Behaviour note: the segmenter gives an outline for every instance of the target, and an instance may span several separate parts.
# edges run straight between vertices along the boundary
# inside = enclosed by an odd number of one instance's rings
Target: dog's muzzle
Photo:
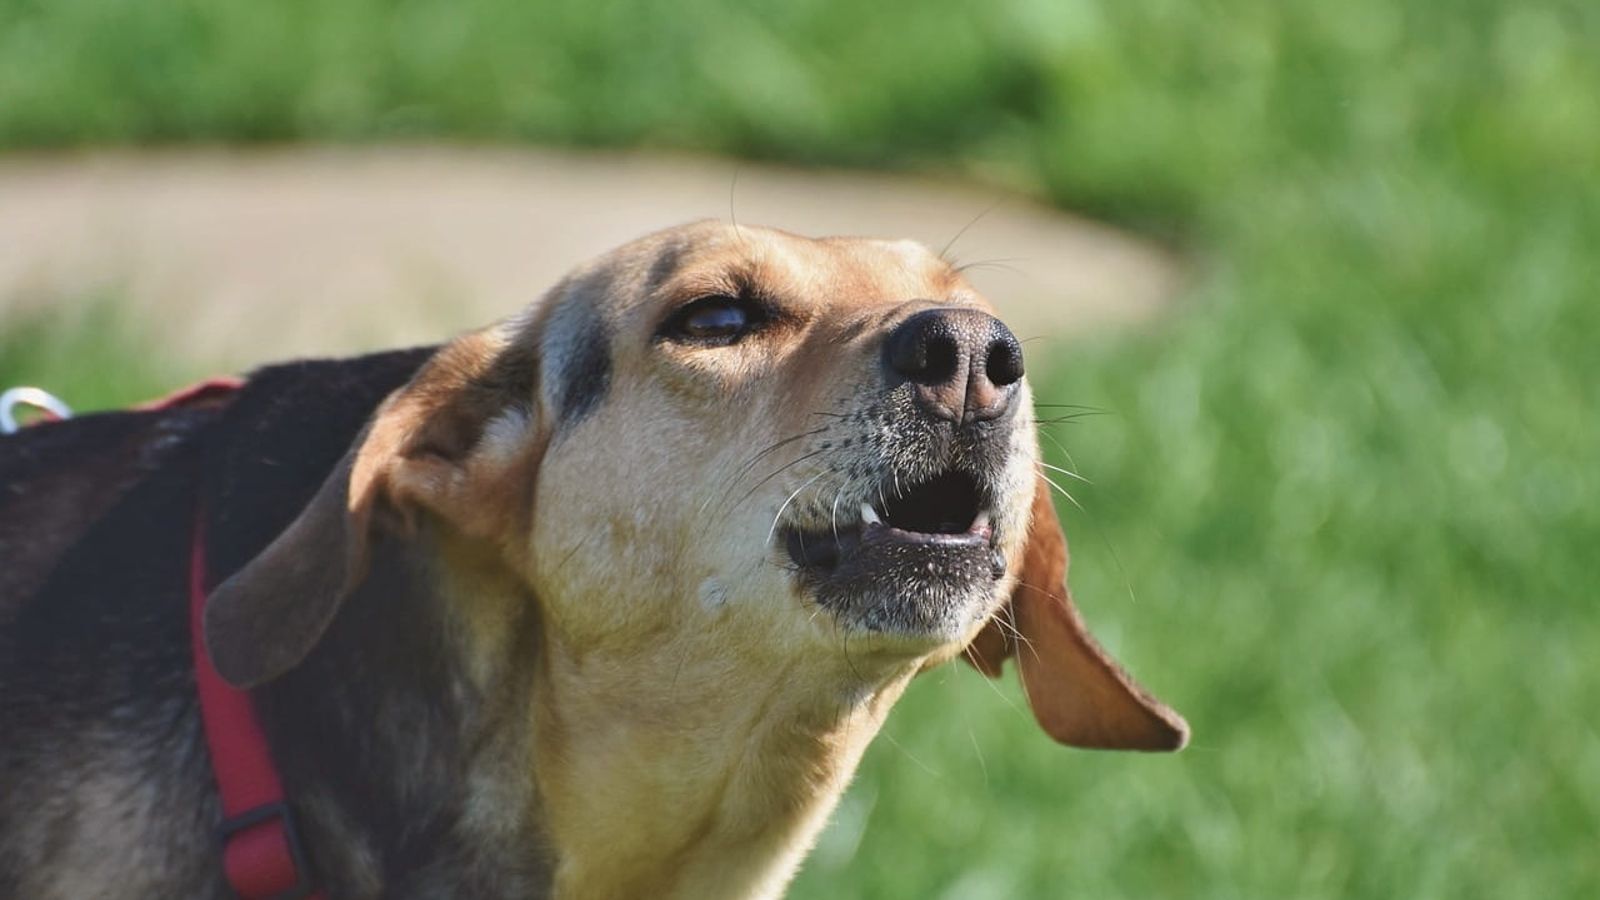
[[[785,550],[818,603],[848,622],[873,631],[932,636],[959,634],[986,613],[993,582],[1005,575],[1006,561],[998,549],[1003,508],[1016,500],[1001,493],[1014,452],[1013,427],[1023,371],[1022,353],[1014,334],[995,318],[976,310],[939,308],[918,312],[894,327],[882,346],[885,392],[870,420],[876,423],[874,477],[845,491],[820,524],[814,518],[785,530]]]

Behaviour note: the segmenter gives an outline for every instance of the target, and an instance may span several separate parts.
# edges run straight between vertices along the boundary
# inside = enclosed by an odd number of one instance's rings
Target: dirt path
[[[238,368],[276,358],[336,353],[428,341],[495,319],[529,302],[576,262],[648,231],[694,218],[730,216],[730,199],[740,222],[768,224],[807,234],[865,234],[918,238],[937,249],[981,213],[951,251],[962,262],[1000,260],[971,274],[1023,338],[1144,319],[1164,307],[1178,286],[1177,266],[1164,251],[1122,233],[992,191],[926,180],[870,174],[802,171],[701,159],[424,147],[365,149],[300,149],[258,153],[192,152],[0,159],[0,327],[33,305],[84,304],[89,297],[109,296],[169,340],[173,353],[200,354],[207,363]]]

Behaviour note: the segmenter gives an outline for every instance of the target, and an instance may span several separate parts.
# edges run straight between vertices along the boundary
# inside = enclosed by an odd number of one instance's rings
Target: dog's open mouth
[[[846,517],[842,509],[827,526],[789,529],[785,535],[788,554],[802,580],[809,585],[820,604],[872,630],[927,633],[962,627],[960,609],[982,588],[1004,573],[1004,561],[995,548],[995,529],[991,519],[992,500],[986,487],[968,473],[951,469],[925,481],[898,487],[888,484]]]
[[[956,549],[988,546],[993,536],[987,504],[974,477],[953,469],[919,484],[880,491],[880,496],[849,513],[849,521],[839,521],[823,528],[790,530],[787,539],[788,553],[797,566],[823,574],[834,571],[865,549],[877,545]]]

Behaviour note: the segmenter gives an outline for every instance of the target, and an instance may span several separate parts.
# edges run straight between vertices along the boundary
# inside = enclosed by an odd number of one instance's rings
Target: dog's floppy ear
[[[1068,550],[1046,483],[1039,478],[1034,498],[1031,521],[1017,582],[1009,602],[967,648],[966,658],[989,677],[998,677],[1005,658],[1015,655],[1027,700],[1040,726],[1055,740],[1073,746],[1102,749],[1175,750],[1185,746],[1189,732],[1185,719],[1147,693],[1096,643],[1070,599],[1066,583]]]
[[[323,635],[343,600],[365,577],[372,529],[388,525],[409,534],[419,513],[432,514],[466,536],[493,540],[511,535],[520,525],[543,444],[533,414],[535,365],[513,355],[534,350],[514,344],[497,329],[488,329],[459,339],[436,353],[410,381],[383,401],[362,433],[301,514],[269,546],[211,593],[204,612],[204,642],[218,672],[234,686],[249,687],[271,680],[299,663]]]

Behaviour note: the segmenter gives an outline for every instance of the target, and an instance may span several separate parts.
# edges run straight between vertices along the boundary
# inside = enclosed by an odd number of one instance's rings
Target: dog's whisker
[[[893,737],[892,733],[886,729],[881,733],[887,741],[920,768],[933,777],[941,780],[946,776],[924,762],[908,750]]]
[[[1071,453],[1062,442],[1047,430],[1039,430],[1038,434],[1047,439],[1061,452],[1063,456],[1074,469],[1078,469],[1079,467]]]
[[[848,630],[842,633],[842,654],[847,666],[855,677],[858,683],[865,683],[867,680],[863,674],[858,670],[850,656],[849,647],[849,641],[851,634]],[[837,634],[840,622],[836,616],[833,623]]]
[[[1025,637],[1007,612],[1002,611],[991,620],[1010,638],[1019,642],[1026,641]],[[1024,585],[1019,580],[1019,588]]]
[[[694,649],[690,646],[685,646],[683,650],[679,655],[679,659],[669,686],[668,693],[675,695],[677,686],[683,671],[690,659],[694,654]]]
[[[557,564],[554,571],[558,573],[562,571],[581,549],[588,545],[592,538],[585,538],[573,546],[562,558]]]
[[[1005,260],[982,260],[958,266],[955,271],[961,275],[971,271],[990,269],[1005,272],[1025,278],[1029,277],[1029,274],[1017,266],[1011,265]]]
[[[830,430],[831,426],[824,425],[822,427],[795,434],[777,441],[769,445],[753,455],[740,467],[741,471],[746,471],[761,459],[772,452],[797,440],[820,435]]]
[[[1017,648],[1016,652],[1020,653],[1025,650],[1037,661],[1042,658],[1040,654],[1032,641],[1013,626],[1008,629],[1008,631],[1016,643]]]
[[[967,731],[978,761],[986,790],[989,784],[989,775],[985,761],[975,733],[969,725]]]
[[[1004,199],[997,199],[975,215],[965,224],[946,242],[937,255],[948,262],[957,272],[963,271],[962,267],[956,265],[955,261],[949,257],[949,252],[954,246],[971,228],[1001,205]]]
[[[1068,420],[1079,418],[1110,416],[1114,415],[1109,411],[1090,408],[1070,408],[1065,406],[1053,408],[1049,406],[1038,406],[1030,412],[1037,417],[1040,410],[1047,410],[1054,418],[1046,420],[1035,419],[1038,421],[1045,421]],[[1056,412],[1056,409],[1070,409],[1066,412]]]
[[[1039,460],[1038,464],[1046,468],[1077,480],[1083,483],[1092,485],[1093,482],[1074,471]]]
[[[1039,658],[1031,640],[1022,632],[1010,615],[1003,611],[993,619],[1007,635],[1019,648],[1024,646],[1034,653],[1035,658]],[[1065,603],[1066,601],[1060,596],[1019,580],[1018,588],[1027,587],[1045,596]]]
[[[790,503],[804,490],[827,473],[820,472],[809,479],[793,492],[789,496],[779,508],[774,517],[772,525],[767,536],[766,542],[769,546],[785,511]]]
[[[707,508],[713,500],[722,500],[735,489],[738,484],[763,458],[781,447],[805,438],[818,436],[827,432],[831,426],[824,426],[813,430],[793,435],[775,442],[757,453],[738,467],[734,475],[728,479],[720,493],[708,496],[699,509],[698,514],[703,516]]]
[[[798,464],[828,451],[824,449],[818,449],[790,461],[767,475],[754,485],[734,503],[733,508],[736,508],[770,480],[788,469]]]
[[[999,687],[994,681],[982,673],[977,666],[975,653],[970,645],[962,651],[970,663],[973,674],[981,680],[990,690],[1013,710],[1019,713],[1023,712]]]
[[[1043,472],[1038,472],[1039,476],[1064,497],[1075,507],[1082,512],[1087,512],[1081,504],[1076,499],[1073,495]]]
[[[1056,408],[1075,409],[1089,411],[1100,414],[1111,415],[1112,411],[1103,407],[1083,404],[1055,403],[1036,402],[1031,405],[1037,408]]]
[[[1084,412],[1067,414],[1045,418],[1033,417],[1031,424],[1038,426],[1069,424],[1074,424],[1082,420],[1092,417],[1110,415],[1106,413]]]

